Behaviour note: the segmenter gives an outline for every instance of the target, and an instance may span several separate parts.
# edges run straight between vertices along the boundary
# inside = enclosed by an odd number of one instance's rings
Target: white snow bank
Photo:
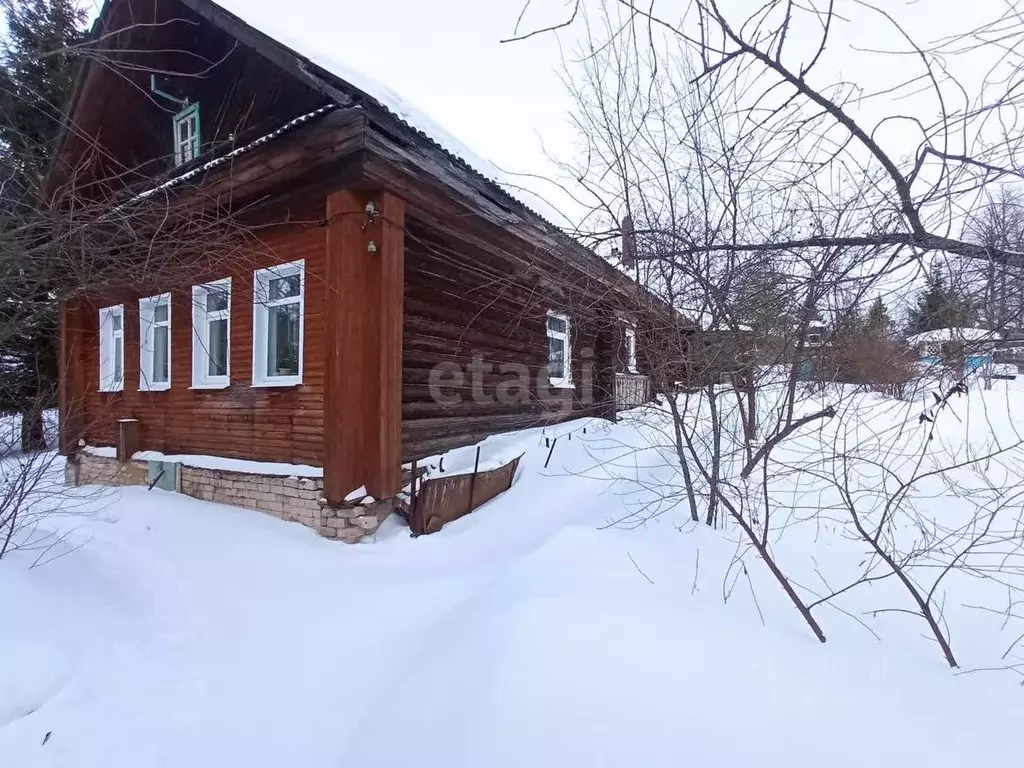
[[[183,466],[248,474],[284,477],[304,477],[317,478],[323,476],[323,468],[308,465],[247,460],[207,455],[167,454],[156,451],[139,451],[132,455],[132,460],[179,463]],[[116,448],[105,446],[87,446],[82,449],[85,453],[98,457],[109,458],[116,458]]]
[[[140,488],[123,488],[102,499],[83,498],[104,514],[55,520],[80,546],[42,568],[29,569],[32,554],[18,553],[0,562],[0,701],[17,701],[0,723],[0,764],[31,768],[133,768],[166,765],[332,768],[572,766],[893,766],[1013,765],[1019,761],[1017,733],[1024,709],[1018,679],[1006,671],[951,675],[918,619],[896,610],[874,616],[870,608],[907,606],[898,584],[883,580],[844,595],[835,609],[817,609],[829,641],[821,646],[735,531],[693,526],[673,500],[659,501],[672,488],[657,409],[645,407],[615,426],[591,419],[486,440],[482,461],[525,452],[518,480],[508,492],[435,535],[413,539],[396,523],[376,543],[347,547],[266,515]],[[998,668],[1024,621],[969,608],[1001,605],[1004,585],[953,573],[942,598],[964,669]],[[833,514],[783,535],[774,550],[803,591],[856,569],[866,555]],[[1024,390],[1000,386],[954,399],[938,444],[979,443],[1024,425]],[[787,479],[787,466],[834,437],[836,426],[803,432],[780,457],[771,492],[797,497],[801,514],[829,501],[814,483]],[[849,412],[849,430],[869,440],[909,416],[913,433],[920,406],[864,395]],[[945,520],[955,517],[968,502],[928,486],[926,509]],[[973,408],[1012,406],[1011,420],[967,418]],[[447,454],[445,472],[471,464],[475,449]],[[560,435],[547,470],[545,438]],[[70,500],[87,489],[65,489]],[[608,527],[621,519],[642,524]]]

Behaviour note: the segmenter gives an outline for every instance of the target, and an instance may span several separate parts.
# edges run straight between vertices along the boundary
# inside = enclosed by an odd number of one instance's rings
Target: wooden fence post
[[[473,473],[471,477],[469,492],[469,500],[467,514],[474,509],[473,499],[475,488],[477,473],[478,473],[480,453],[480,446],[477,446]]]

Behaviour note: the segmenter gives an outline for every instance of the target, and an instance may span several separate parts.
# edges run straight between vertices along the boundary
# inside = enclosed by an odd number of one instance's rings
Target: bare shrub
[[[668,410],[651,421],[665,436],[653,440],[681,479],[660,498],[687,504],[692,520],[734,524],[819,640],[826,639],[819,615],[855,587],[820,590],[793,581],[780,544],[798,524],[833,522],[866,548],[870,565],[855,585],[893,579],[911,604],[876,606],[921,617],[949,665],[958,664],[939,592],[950,574],[973,569],[988,551],[1017,552],[1021,528],[1000,525],[1019,481],[1020,441],[998,442],[984,414],[957,415],[952,404],[974,380],[961,359],[954,376],[933,394],[919,374],[916,355],[891,328],[867,328],[862,315],[871,301],[884,296],[903,302],[937,259],[954,257],[991,265],[1021,265],[1024,259],[1012,235],[966,226],[963,216],[1007,179],[1020,177],[1021,133],[999,129],[1020,119],[1019,58],[1000,54],[1024,36],[1024,25],[1011,13],[933,44],[922,43],[887,7],[860,2],[841,17],[834,4],[769,1],[749,13],[711,0],[695,0],[683,20],[662,16],[657,5],[580,0],[557,28],[576,27],[585,37],[567,77],[583,153],[564,167],[592,208],[580,230],[594,248],[607,251],[629,232],[629,258],[611,260],[690,321],[696,345],[652,344],[652,376]],[[883,68],[896,79],[881,93],[867,93],[859,82],[832,79],[825,63],[852,28],[894,35],[908,53],[906,69]],[[918,494],[939,484],[950,497],[971,491],[974,476],[987,476],[990,504],[972,508],[951,528],[931,521]],[[954,61],[989,55],[993,64],[980,83],[958,82]],[[902,155],[880,138],[892,124],[914,125],[915,143]],[[822,502],[807,514],[783,483],[820,488]],[[1015,561],[1007,560],[974,572],[1019,584]],[[952,417],[960,418],[967,445],[939,447]],[[752,364],[736,366],[730,348],[749,334]],[[997,323],[1006,315],[1005,291],[986,314]],[[887,52],[853,45],[863,57],[887,61]],[[735,387],[722,382],[721,372],[743,366]],[[924,94],[905,105],[884,94]],[[994,461],[1005,462],[1006,474],[984,475]],[[865,422],[873,407],[883,407],[888,418]],[[673,507],[652,503],[651,515]],[[956,317],[973,316],[958,304]]]

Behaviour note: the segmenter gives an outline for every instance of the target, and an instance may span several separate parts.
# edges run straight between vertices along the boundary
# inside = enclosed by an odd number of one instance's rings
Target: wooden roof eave
[[[342,106],[358,103],[367,111],[369,122],[396,137],[401,136],[412,145],[416,145],[426,156],[428,164],[434,164],[447,182],[461,177],[461,185],[474,191],[467,199],[480,203],[474,212],[487,218],[498,208],[512,214],[510,221],[532,230],[530,240],[569,259],[591,277],[609,288],[620,292],[637,290],[636,284],[601,258],[559,230],[501,188],[498,184],[482,175],[463,159],[451,154],[433,139],[419,131],[378,102],[374,97],[319,66],[289,47],[249,25],[230,12],[206,0],[181,0],[201,16],[216,24],[243,43],[255,49],[287,71],[309,83]]]
[[[198,15],[214,24],[245,45],[255,50],[286,72],[328,96],[340,107],[350,107],[356,103],[351,92],[337,87],[331,82],[332,76],[294,50],[252,27],[227,10],[206,0],[179,0]]]
[[[366,182],[389,188],[405,198],[412,211],[419,209],[439,223],[447,219],[457,230],[460,237],[473,239],[480,247],[498,251],[525,269],[542,268],[545,273],[568,268],[575,276],[594,281],[603,289],[633,300],[635,291],[643,289],[604,260],[508,196],[504,201],[494,193],[496,184],[468,169],[429,139],[421,136],[383,110],[368,113]],[[475,227],[468,222],[471,217],[479,220],[485,227]],[[500,232],[500,242],[494,238]]]
[[[74,117],[90,76],[97,65],[87,57],[76,73],[70,94],[63,112],[64,117],[55,140],[53,154],[44,175],[43,192],[47,195],[66,180],[59,173],[63,166],[61,164],[68,140],[74,124]],[[81,45],[88,45],[101,38],[106,34],[109,21],[109,10],[112,0],[104,0],[101,9],[88,34],[87,39],[82,41]]]
[[[184,169],[187,179],[178,185],[173,177],[155,186],[146,196],[163,194],[174,195],[196,193],[210,199],[229,198],[235,208],[242,208],[261,198],[273,203],[272,197],[282,199],[297,188],[304,192],[312,192],[313,186],[304,183],[314,176],[320,177],[359,154],[363,148],[365,117],[359,108],[332,110],[251,150],[202,172],[203,164],[198,165],[198,173]],[[354,184],[362,173],[361,167],[343,178]],[[343,177],[339,176],[325,185],[324,189],[338,186]],[[206,165],[217,159],[206,158]]]

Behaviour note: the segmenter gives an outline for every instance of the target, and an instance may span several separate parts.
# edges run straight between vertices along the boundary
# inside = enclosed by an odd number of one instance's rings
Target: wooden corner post
[[[404,310],[404,201],[387,192],[345,190],[327,196],[326,330],[326,373],[324,403],[324,493],[328,503],[340,504],[348,494],[362,486],[376,499],[394,498],[401,490],[401,426],[402,338]]]
[[[84,409],[85,385],[83,365],[84,341],[84,309],[81,299],[72,298],[61,301],[59,316],[60,345],[59,374],[59,453],[67,457],[77,450],[79,441],[84,435]]]

